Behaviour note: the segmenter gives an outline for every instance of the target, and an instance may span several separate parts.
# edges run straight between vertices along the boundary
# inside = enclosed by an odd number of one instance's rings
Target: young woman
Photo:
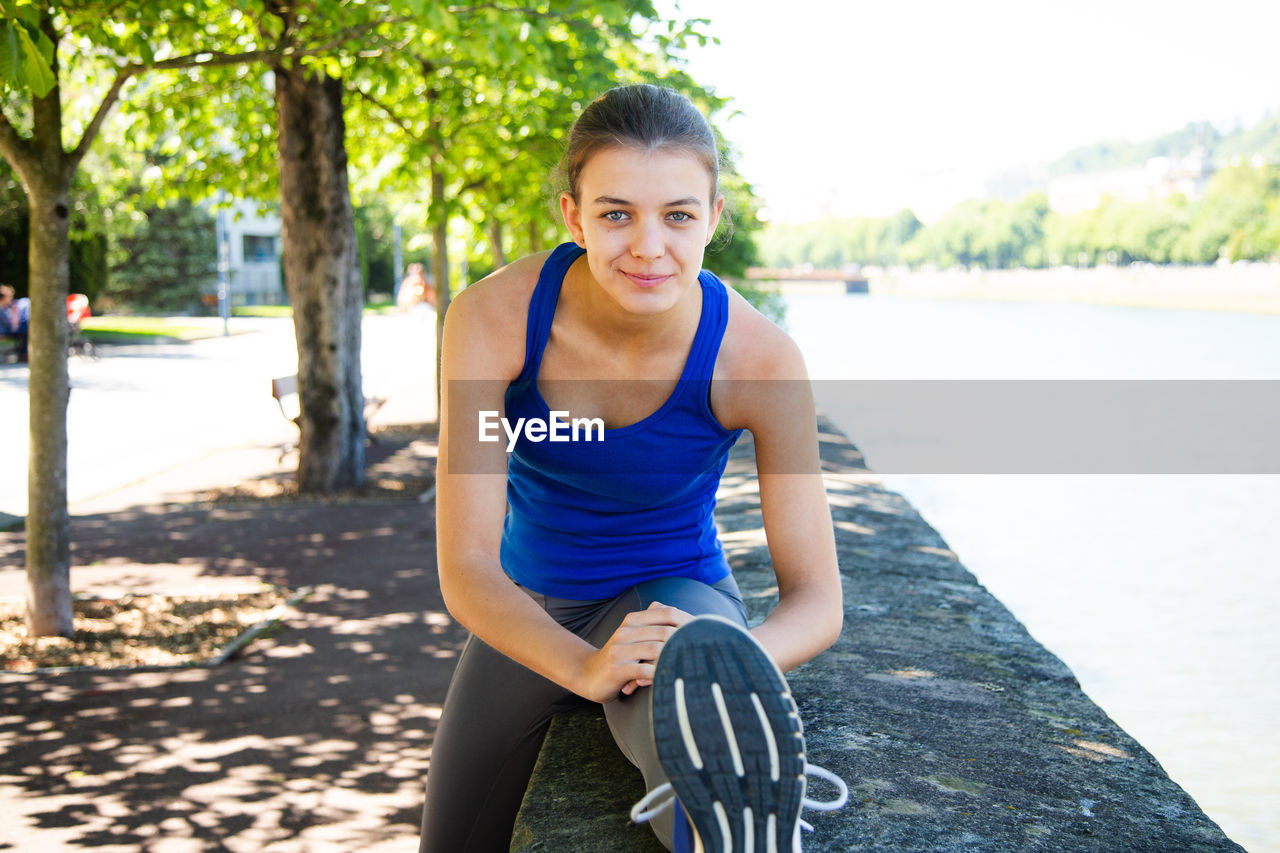
[[[819,472],[815,412],[801,355],[787,335],[701,266],[724,207],[714,135],[698,109],[674,91],[646,85],[613,89],[587,107],[574,126],[563,163],[567,185],[559,204],[573,242],[511,264],[463,291],[448,311],[443,340],[443,402],[437,508],[440,585],[451,614],[471,631],[445,701],[432,752],[421,848],[432,853],[504,851],[547,725],[554,712],[584,701],[601,703],[620,748],[640,769],[650,791],[662,791],[670,775],[683,806],[644,814],[669,849],[712,834],[758,833],[758,849],[792,849],[803,786],[803,755],[781,759],[794,783],[780,794],[782,815],[763,801],[739,807],[695,790],[708,781],[694,729],[711,714],[724,721],[721,744],[745,712],[756,722],[735,737],[735,768],[761,744],[760,787],[779,787],[779,750],[803,740],[781,673],[817,655],[840,635],[842,602],[829,509]],[[779,594],[778,605],[747,635],[745,609],[717,537],[713,516],[716,490],[730,448],[744,428],[754,436],[762,512]],[[715,679],[685,671],[712,645],[740,664]],[[688,654],[658,657],[674,634]],[[756,714],[752,693],[782,697]],[[568,418],[604,426],[569,434]],[[763,844],[766,831],[777,834],[776,848]]]

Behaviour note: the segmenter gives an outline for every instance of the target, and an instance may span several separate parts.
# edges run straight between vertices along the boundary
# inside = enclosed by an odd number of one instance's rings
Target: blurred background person
[[[30,298],[15,298],[16,293],[13,287],[8,285],[0,285],[0,337],[14,337],[18,341],[17,360],[22,363],[28,361],[28,332],[30,309]]]
[[[426,276],[422,263],[412,263],[408,267],[404,278],[397,293],[397,306],[403,311],[407,311],[420,304],[426,304],[434,309],[435,304],[434,282]]]

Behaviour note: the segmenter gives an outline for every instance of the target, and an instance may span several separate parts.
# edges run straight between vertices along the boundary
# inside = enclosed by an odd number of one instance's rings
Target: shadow
[[[316,592],[285,619],[286,630],[250,646],[240,658],[218,668],[151,672],[0,675],[0,745],[19,849],[68,849],[115,844],[148,851],[182,838],[203,849],[264,849],[283,840],[330,849],[415,849],[422,793],[436,719],[465,631],[446,614],[436,578],[433,507],[414,502],[394,504],[149,507],[72,519],[73,565],[116,565],[153,578],[167,566],[200,565],[202,575],[250,575],[292,588],[312,585]],[[4,534],[0,541],[6,560],[16,555],[21,534]]]

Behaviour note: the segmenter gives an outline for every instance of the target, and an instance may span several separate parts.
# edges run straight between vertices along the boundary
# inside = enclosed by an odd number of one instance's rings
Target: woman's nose
[[[664,244],[661,226],[657,223],[642,221],[634,231],[631,247],[631,254],[638,259],[654,259],[662,256]]]

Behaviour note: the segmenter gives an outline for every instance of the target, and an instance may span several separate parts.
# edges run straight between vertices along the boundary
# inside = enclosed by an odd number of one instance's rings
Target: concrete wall
[[[963,567],[944,541],[904,499],[884,489],[865,468],[858,449],[824,423],[822,451],[844,582],[845,618],[843,636],[831,650],[788,675],[804,721],[810,762],[834,771],[850,783],[851,803],[839,812],[806,814],[816,831],[804,837],[806,851],[1151,851],[1240,851],[1144,750],[1084,694],[1069,669],[1033,639],[1016,619]],[[627,809],[644,793],[639,775],[618,753],[597,710],[561,716],[554,721],[517,823],[512,851],[661,851],[647,828],[627,825]],[[748,440],[736,448],[722,484],[717,517],[726,549],[755,624],[775,601]]]

